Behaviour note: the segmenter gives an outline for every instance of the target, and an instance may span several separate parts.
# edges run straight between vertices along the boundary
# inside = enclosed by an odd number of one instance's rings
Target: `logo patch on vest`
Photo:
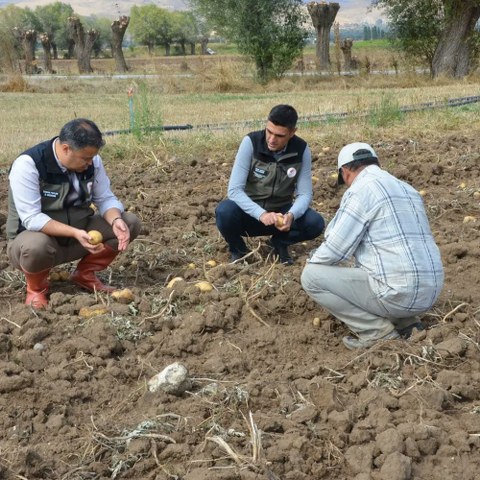
[[[253,172],[255,177],[258,178],[263,178],[267,176],[267,170],[259,168],[260,167],[255,167]]]
[[[42,191],[42,195],[43,197],[52,198],[58,198],[59,196],[59,192],[57,192],[45,190]]]
[[[297,172],[295,168],[293,167],[292,167],[287,170],[287,176],[290,178],[292,178],[296,176]]]

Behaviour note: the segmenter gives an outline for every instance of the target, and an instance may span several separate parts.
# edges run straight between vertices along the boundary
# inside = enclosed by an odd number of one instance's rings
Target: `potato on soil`
[[[214,267],[218,264],[217,263],[214,259],[210,260],[206,262],[206,266],[213,267]]]
[[[105,307],[97,306],[92,306],[90,307],[82,307],[79,312],[79,316],[83,318],[89,318],[105,314],[106,314],[110,311]]]
[[[183,277],[173,277],[175,278],[171,279],[167,285],[167,288],[173,288],[175,284],[176,283],[180,281],[184,280]]]
[[[113,298],[120,303],[126,304],[130,303],[134,301],[135,297],[133,293],[130,289],[126,288],[125,289],[113,291],[111,294],[112,298]]]
[[[87,232],[90,238],[89,243],[93,245],[97,245],[101,243],[103,241],[103,237],[101,233],[99,231],[95,230],[89,230],[91,231]]]
[[[207,281],[200,281],[195,284],[195,287],[201,291],[202,292],[209,292],[213,290],[213,285]]]

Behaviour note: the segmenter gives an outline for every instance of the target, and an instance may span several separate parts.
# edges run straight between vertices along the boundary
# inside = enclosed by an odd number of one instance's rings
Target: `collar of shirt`
[[[58,137],[53,141],[52,146],[52,147],[55,159],[59,167],[62,171],[64,173],[69,173],[67,168],[62,165],[56,153],[56,146],[58,141]]]

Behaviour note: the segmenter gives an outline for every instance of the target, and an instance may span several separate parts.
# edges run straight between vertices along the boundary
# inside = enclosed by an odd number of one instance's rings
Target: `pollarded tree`
[[[295,58],[299,56],[303,48],[307,33],[303,26],[305,19],[301,0],[191,0],[191,2],[210,23],[229,40],[237,44],[240,51],[254,59],[258,80],[264,84],[271,79],[283,75],[291,66]]]
[[[40,41],[42,45],[44,52],[44,66],[45,72],[50,73],[54,73],[52,65],[52,47],[50,38],[48,34],[42,33],[40,36]]]
[[[314,1],[307,3],[307,8],[317,33],[316,54],[319,70],[328,70],[330,63],[329,55],[330,31],[340,7],[338,3],[315,2]]]
[[[93,29],[90,29],[85,32],[83,25],[77,16],[67,18],[70,30],[71,37],[75,43],[75,51],[79,73],[89,73],[93,71],[90,59],[94,43],[98,35],[97,31]]]
[[[7,36],[11,36],[11,43],[6,41],[1,43],[9,49],[12,45],[14,50],[2,52],[1,50],[0,55],[6,59],[9,58],[8,63],[13,64],[11,60],[17,59],[23,57],[25,60],[25,70],[27,74],[35,73],[36,69],[35,48],[37,33],[40,29],[41,25],[37,17],[31,9],[27,8],[20,8],[13,5],[10,5],[5,8],[0,10],[0,18],[3,30]]]
[[[123,52],[122,45],[124,36],[126,31],[129,24],[130,18],[127,16],[120,16],[119,18],[113,21],[111,25],[112,35],[112,52],[115,59],[116,65],[116,70],[121,73],[126,72],[128,69]]]
[[[443,75],[460,78],[470,73],[472,62],[478,54],[478,34],[475,30],[475,26],[480,16],[480,0],[375,0],[373,4],[383,8],[388,16],[391,28],[403,49],[408,53],[420,56],[427,60],[434,78]]]

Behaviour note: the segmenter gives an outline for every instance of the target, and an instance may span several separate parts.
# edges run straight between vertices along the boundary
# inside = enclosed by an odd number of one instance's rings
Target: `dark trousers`
[[[216,224],[218,229],[227,242],[231,253],[246,253],[248,249],[242,237],[249,236],[253,237],[271,235],[273,244],[288,246],[300,242],[313,239],[317,237],[322,233],[325,223],[323,218],[320,214],[309,208],[302,217],[295,219],[289,232],[281,232],[274,226],[266,226],[262,223],[244,212],[236,203],[231,200],[227,199],[220,202],[216,209]],[[286,214],[292,205],[287,205],[279,209],[278,213]]]

